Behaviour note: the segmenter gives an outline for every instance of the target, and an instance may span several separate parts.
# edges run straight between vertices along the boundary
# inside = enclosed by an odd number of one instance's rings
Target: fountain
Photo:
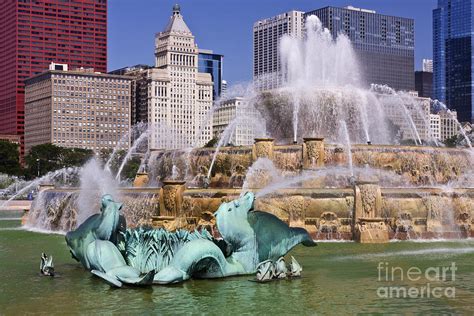
[[[195,146],[179,150],[147,150],[132,188],[116,183],[126,162],[144,139],[161,137],[164,141],[170,132],[180,132],[160,126],[140,128],[134,144],[126,154],[117,174],[113,176],[108,171],[110,159],[104,170],[93,163],[84,167],[81,178],[81,188],[49,188],[41,193],[31,209],[28,224],[49,230],[67,231],[75,228],[96,209],[99,194],[110,193],[124,204],[123,213],[129,224],[136,227],[142,224],[175,231],[181,228],[192,229],[213,224],[212,214],[224,203],[253,191],[256,197],[255,205],[261,210],[273,214],[290,225],[304,228],[316,239],[338,239],[377,243],[395,239],[434,238],[462,238],[473,236],[474,185],[471,147],[443,148],[430,138],[423,115],[430,104],[442,107],[439,102],[416,98],[405,92],[398,92],[386,86],[361,87],[359,66],[349,40],[342,34],[334,41],[315,16],[307,18],[307,36],[304,40],[285,36],[281,42],[282,64],[285,84],[279,89],[257,93],[250,89],[246,100],[261,113],[261,128],[251,146],[227,146],[236,126],[247,118],[236,117],[221,134],[216,148],[199,148]],[[415,146],[399,145],[406,140],[415,141]],[[100,175],[102,185],[91,181]],[[437,204],[445,206],[443,210],[437,209]]]

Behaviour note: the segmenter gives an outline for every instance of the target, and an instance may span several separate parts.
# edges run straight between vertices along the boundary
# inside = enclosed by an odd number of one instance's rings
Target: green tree
[[[30,178],[38,176],[42,176],[49,172],[68,167],[81,166],[94,155],[93,151],[88,149],[74,148],[67,148],[61,147],[48,143],[34,146],[26,156],[25,161],[27,165],[26,175]]]
[[[212,139],[208,141],[209,142],[204,145],[205,148],[209,148],[216,147],[216,146],[218,143],[218,139],[217,137],[213,137]]]
[[[413,139],[405,139],[400,141],[400,145],[409,146],[413,146],[417,145],[417,142]]]
[[[458,135],[453,135],[452,137],[448,138],[444,141],[444,144],[448,147],[456,147],[458,142]]]
[[[0,141],[0,173],[4,173],[10,175],[19,175],[21,172],[21,166],[19,162],[19,156],[18,145],[7,141]]]
[[[118,150],[112,158],[110,162],[110,169],[113,175],[114,174],[115,175],[118,171],[123,160],[126,155],[127,152],[124,150]],[[110,157],[106,159],[108,160]]]
[[[89,149],[77,148],[63,148],[62,151],[62,156],[61,158],[63,166],[67,167],[74,166],[79,166],[83,165],[90,159],[94,156],[94,152],[93,151]]]
[[[122,171],[121,175],[121,179],[134,179],[139,168],[141,163],[141,161],[140,157],[136,156],[134,156],[126,163]]]
[[[113,151],[112,149],[108,148],[104,148],[99,151],[99,160],[105,165],[108,160]]]
[[[27,171],[26,173],[28,177],[33,178],[36,176],[41,176],[47,173],[61,168],[61,147],[49,143],[47,144],[43,144],[32,147],[30,151],[25,157],[25,161],[27,165]]]

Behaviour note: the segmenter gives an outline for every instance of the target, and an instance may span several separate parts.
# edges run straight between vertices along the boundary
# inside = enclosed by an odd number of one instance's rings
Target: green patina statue
[[[255,273],[260,262],[267,261],[276,262],[296,245],[300,243],[306,246],[316,246],[306,230],[299,228],[292,228],[272,214],[254,210],[255,195],[249,192],[239,199],[221,205],[215,214],[217,228],[223,239],[215,239],[207,231],[197,232],[190,232],[182,230],[173,233],[160,229],[139,228],[126,230],[123,217],[119,215],[121,204],[113,202],[110,196],[106,195],[102,200],[101,214],[93,215],[76,230],[67,234],[66,239],[73,256],[92,272],[115,286],[119,286],[123,283],[140,285],[149,283],[166,284],[182,282],[192,277],[199,278],[214,278]]]
[[[103,195],[101,203],[101,213],[92,215],[74,231],[66,233],[66,241],[72,255],[77,260],[81,262],[84,267],[114,286],[121,287],[122,283],[142,285],[152,283],[156,271],[152,270],[141,277],[139,271],[127,265],[125,260],[116,245],[121,235],[119,232],[125,229],[125,218],[119,214],[122,204],[114,202],[111,195]]]

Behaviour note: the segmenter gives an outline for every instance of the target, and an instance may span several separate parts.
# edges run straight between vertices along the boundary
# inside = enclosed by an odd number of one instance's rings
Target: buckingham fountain
[[[142,154],[142,165],[133,183],[127,186],[118,184],[119,174],[112,176],[108,164],[104,166],[93,160],[80,169],[81,188],[55,188],[44,184],[26,220],[26,225],[47,230],[68,231],[75,228],[99,208],[100,194],[109,193],[124,203],[123,211],[129,225],[162,227],[170,230],[198,228],[215,220],[211,216],[222,203],[238,198],[247,191],[255,192],[257,209],[273,214],[290,225],[307,229],[314,239],[353,239],[363,242],[386,242],[390,239],[437,238],[464,238],[472,235],[471,227],[474,216],[473,150],[468,139],[465,147],[446,148],[439,145],[429,134],[429,121],[423,120],[426,102],[431,106],[440,102],[417,98],[385,86],[373,85],[369,90],[361,87],[361,72],[348,38],[342,35],[334,41],[315,16],[307,19],[307,36],[304,40],[284,36],[280,47],[285,84],[280,89],[258,93],[246,91],[246,100],[259,113],[258,117],[235,118],[255,123],[255,143],[250,146],[224,146],[235,125],[231,123],[216,148],[190,148],[182,150],[149,150]],[[135,144],[126,156],[120,170],[137,148],[142,146],[156,127],[139,125]],[[414,145],[400,145],[400,134],[412,140]]]
[[[334,41],[315,16],[307,19],[307,36],[304,40],[288,37],[282,38],[281,49],[284,85],[280,89],[248,94],[245,99],[260,115],[238,119],[252,122],[256,138],[252,146],[225,146],[226,140],[219,141],[217,148],[191,148],[180,150],[147,150],[141,153],[142,163],[134,181],[125,185],[119,182],[120,174],[113,176],[108,167],[93,159],[79,170],[80,187],[56,187],[47,183],[40,184],[38,196],[24,219],[24,227],[67,233],[66,240],[73,256],[89,270],[114,285],[181,282],[191,277],[218,277],[269,271],[279,266],[276,262],[297,244],[312,245],[314,240],[353,240],[363,243],[387,243],[392,240],[466,239],[474,236],[474,152],[467,137],[465,147],[444,148],[429,134],[429,121],[423,120],[426,102],[431,106],[438,101],[422,100],[404,92],[397,92],[385,86],[373,85],[369,90],[361,86],[361,73],[349,41],[343,34]],[[145,142],[155,127],[142,125],[137,142]],[[129,158],[139,146],[133,146],[125,157]],[[274,263],[273,267],[258,265],[269,260]],[[234,123],[221,136],[231,135]],[[412,145],[400,145],[408,138],[412,140]]]

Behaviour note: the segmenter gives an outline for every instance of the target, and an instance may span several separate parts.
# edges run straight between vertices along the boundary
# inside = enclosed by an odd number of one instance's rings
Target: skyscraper
[[[15,134],[21,136],[21,157],[24,153],[24,79],[47,70],[50,63],[55,62],[68,64],[72,68],[92,68],[100,72],[105,72],[107,64],[107,0],[79,0],[75,1],[53,0],[1,0],[0,6],[0,134]]]
[[[128,76],[132,78],[131,87],[132,92],[131,95],[131,125],[134,125],[140,122],[144,123],[148,122],[148,95],[149,91],[148,70],[153,67],[143,64],[136,65],[125,67],[108,72],[114,75]]]
[[[199,49],[198,62],[198,71],[202,73],[209,73],[213,81],[213,99],[216,100],[221,96],[222,90],[223,66],[223,62],[224,56],[219,54],[214,53],[213,50]]]
[[[474,21],[473,4],[471,0],[438,0],[438,7],[433,10],[433,46],[434,68],[434,97],[439,100],[446,103],[449,108],[457,111],[458,119],[461,121],[474,122],[473,76],[474,50],[473,51]]]
[[[207,116],[213,101],[213,86],[211,74],[198,72],[198,49],[192,33],[186,24],[181,14],[179,5],[175,5],[169,21],[163,32],[156,34],[155,45],[155,67],[147,70],[147,76],[149,84],[148,91],[148,123],[154,126],[153,132],[149,140],[150,148],[159,149],[176,149],[205,144],[212,138],[212,119]]]
[[[433,60],[431,59],[423,59],[422,64],[422,71],[425,72],[433,72]]]
[[[292,11],[255,22],[253,28],[253,78],[256,89],[261,90],[267,90],[277,88],[282,85],[282,77],[280,61],[279,47],[281,37],[286,34],[297,37],[302,37],[304,24],[303,19],[303,12],[299,11]]]
[[[323,26],[329,30],[335,39],[340,33],[347,35],[351,42],[359,59],[364,80],[367,85],[372,83],[385,84],[397,90],[414,90],[414,19],[378,14],[372,10],[361,9],[349,6],[344,8],[332,7],[326,7],[305,13],[305,17],[315,14],[321,21]]]
[[[415,71],[415,89],[418,93],[418,96],[428,98],[432,98],[433,96],[433,74],[432,72],[422,71]]]
[[[131,77],[99,73],[95,72],[92,68],[86,69],[69,70],[67,65],[52,64],[49,70],[25,80],[25,148],[27,152],[35,145],[50,143],[64,147],[73,147],[90,149],[98,152],[102,149],[112,149],[118,146],[123,149],[127,149],[129,145],[128,137],[123,138],[128,132],[130,128],[131,94]]]

